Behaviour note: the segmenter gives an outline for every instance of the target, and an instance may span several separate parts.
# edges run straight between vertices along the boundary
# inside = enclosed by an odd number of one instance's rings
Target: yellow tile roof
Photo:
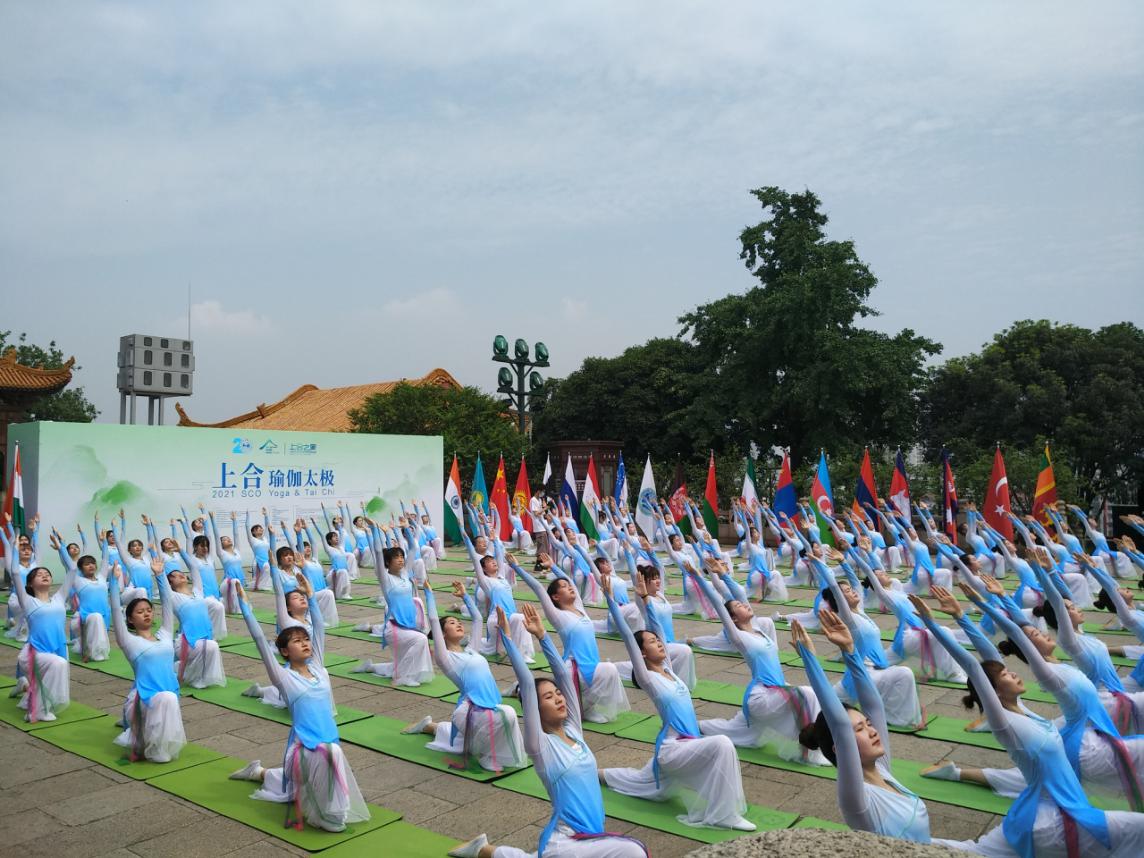
[[[275,404],[259,404],[253,411],[216,423],[202,423],[192,420],[178,403],[179,426],[215,428],[239,428],[296,431],[349,431],[351,426],[348,416],[350,410],[360,407],[366,398],[374,394],[389,392],[402,381],[419,386],[428,385],[460,389],[461,385],[451,374],[438,367],[421,378],[324,389],[309,384],[303,385]]]

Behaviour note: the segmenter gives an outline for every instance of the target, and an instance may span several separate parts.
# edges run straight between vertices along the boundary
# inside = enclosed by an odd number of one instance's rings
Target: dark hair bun
[[[819,750],[819,742],[816,733],[815,725],[813,723],[806,726],[801,729],[798,738],[799,744],[811,750]]]
[[[1018,651],[1016,645],[1008,639],[1004,639],[998,642],[997,647],[998,651],[1003,655],[1008,656],[1015,655]]]

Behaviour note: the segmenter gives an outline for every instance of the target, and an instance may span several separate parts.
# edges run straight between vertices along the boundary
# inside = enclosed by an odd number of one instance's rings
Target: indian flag
[[[458,460],[455,453],[445,490],[445,504],[451,515],[446,514],[444,518],[446,539],[455,544],[461,543],[462,538],[461,528],[463,524],[464,516],[460,491],[460,480]]]
[[[13,530],[18,536],[25,533],[25,514],[19,442],[17,440],[14,447],[13,466],[3,510],[10,518]]]
[[[582,530],[590,539],[600,539],[596,523],[596,519],[600,506],[598,480],[593,457],[590,456],[587,473],[580,501],[579,512],[579,517]]]

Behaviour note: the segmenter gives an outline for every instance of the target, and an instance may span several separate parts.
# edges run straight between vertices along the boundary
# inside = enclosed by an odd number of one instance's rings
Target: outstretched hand
[[[993,595],[1002,596],[1005,594],[1005,590],[999,581],[995,578],[989,575],[983,573],[978,576],[988,592]]]
[[[813,644],[805,629],[797,619],[792,619],[790,628],[792,644],[797,648],[800,645],[813,654],[814,650]]]
[[[849,653],[854,651],[854,644],[852,635],[850,630],[836,613],[827,608],[820,608],[819,615],[821,630],[826,639],[845,652]]]
[[[932,619],[932,612],[927,603],[915,594],[910,594],[908,597],[916,612],[920,617]]]
[[[535,606],[530,603],[522,603],[521,608],[524,621],[524,627],[532,636],[539,640],[544,638],[547,633],[540,615]]]
[[[960,618],[963,612],[957,600],[949,590],[932,584],[930,588],[930,593],[933,598],[937,600],[939,608],[946,613],[956,618]]]

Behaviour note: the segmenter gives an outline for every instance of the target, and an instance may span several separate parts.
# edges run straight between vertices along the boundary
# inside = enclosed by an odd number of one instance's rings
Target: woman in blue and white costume
[[[644,565],[637,567],[637,574],[633,577],[634,601],[641,616],[643,629],[654,631],[662,642],[673,672],[683,681],[689,690],[695,687],[697,680],[694,655],[689,645],[675,641],[672,606],[662,594],[662,575],[656,567]],[[622,680],[630,681],[633,676],[633,664],[629,661],[620,661],[614,663]],[[625,616],[622,606],[616,596],[614,585],[616,580],[612,578],[608,582],[621,616]],[[708,563],[714,564],[719,562],[709,558]],[[692,587],[696,586],[694,578],[690,583]],[[609,619],[614,619],[609,611]]]
[[[322,612],[324,621],[327,627],[334,627],[340,623],[336,600],[324,569],[317,558],[315,545],[320,537],[316,527],[300,518],[295,521],[293,528],[295,537],[294,564],[310,580],[317,603]],[[285,528],[285,523],[281,522],[282,527]]]
[[[524,626],[524,618],[516,605],[511,586],[500,574],[501,564],[496,557],[482,556],[475,565],[474,572],[479,589],[485,595],[490,620],[486,635],[476,639],[479,650],[484,655],[499,653],[499,625],[501,615],[507,618],[509,635],[528,660],[533,658],[534,653],[532,639]],[[504,560],[508,568],[518,575],[520,567],[513,555],[507,555]],[[465,603],[470,615],[476,604]],[[495,608],[500,608],[502,612],[496,613]],[[471,550],[469,555],[473,556],[475,552]],[[432,618],[432,610],[427,612]]]
[[[184,569],[176,541],[176,523],[174,519],[170,519],[170,537],[159,539],[155,530],[153,520],[145,515],[142,517],[146,530],[148,545],[158,545],[164,564],[164,574],[177,569]]]
[[[232,532],[230,536],[220,536],[214,512],[210,511],[209,518],[210,533],[215,555],[223,572],[221,591],[226,612],[234,614],[239,612],[237,593],[238,586],[245,584],[245,574],[241,555],[237,547],[238,533],[237,515],[233,510],[230,514]]]
[[[534,611],[528,627],[549,657],[553,678],[534,677],[521,653],[505,635],[504,647],[509,655],[520,690],[524,747],[545,787],[552,805],[552,815],[540,836],[537,852],[530,853],[513,847],[492,845],[483,834],[449,852],[455,858],[629,858],[648,858],[648,851],[638,840],[605,832],[605,817],[597,763],[592,751],[583,738],[578,687]]]
[[[161,628],[157,632],[153,626],[154,615],[152,603],[148,599],[137,598],[121,609],[117,569],[109,577],[109,600],[117,644],[132,667],[135,681],[124,703],[123,721],[128,727],[114,740],[117,745],[128,748],[132,761],[145,759],[157,763],[165,763],[177,758],[186,741],[179,703],[179,685],[175,670],[173,630],[174,614],[168,607],[164,608]],[[154,576],[163,575],[163,563],[156,558],[151,565]]]
[[[355,668],[354,672],[370,672],[383,677],[392,677],[393,684],[415,687],[431,680],[434,673],[426,634],[422,631],[414,596],[414,579],[405,568],[406,552],[397,546],[381,549],[382,535],[373,521],[376,575],[386,603],[386,613],[382,631],[382,646],[393,648],[393,662],[375,663],[368,658]]]
[[[593,560],[593,572],[598,584],[601,577],[609,575],[612,579],[612,587],[614,596],[628,625],[635,631],[644,629],[644,620],[638,607],[628,594],[630,581],[634,581],[638,568],[635,556],[627,543],[623,541],[622,548],[628,571],[628,581],[617,572],[610,558],[606,557],[597,550],[597,555]],[[611,617],[607,616],[593,621],[596,632],[605,634],[613,632]]]
[[[1102,605],[1109,606],[1116,614],[1122,627],[1135,635],[1140,644],[1144,644],[1144,610],[1135,607],[1131,590],[1119,588],[1114,580],[1103,570],[1098,570],[1094,568],[1092,572],[1103,590],[1103,597],[1100,601]],[[1138,662],[1128,677],[1123,678],[1125,691],[1130,692],[1144,691],[1144,645],[1122,645],[1109,648],[1110,653],[1130,658],[1137,658]],[[1134,550],[1134,545],[1126,536],[1123,541],[1128,543],[1124,550]]]
[[[966,521],[964,525],[964,534],[965,542],[973,549],[972,553],[977,557],[983,571],[998,578],[1003,578],[1006,572],[1004,564],[989,548],[990,537],[986,529],[982,527],[979,534],[979,526],[984,524],[984,517],[978,512],[975,504],[970,503],[965,505],[966,511]]]
[[[1079,609],[1088,610],[1093,608],[1096,585],[1077,565],[1073,560],[1070,551],[1064,544],[1057,542],[1039,522],[1031,516],[1026,516],[1023,520],[1028,529],[1036,534],[1043,544],[1043,549],[1051,556],[1051,560],[1042,566],[1047,570],[1054,568],[1071,593],[1071,600]],[[1035,554],[1042,548],[1032,541],[1030,534],[1022,532],[1030,554]]]
[[[341,531],[327,528],[324,536],[319,530],[315,519],[311,517],[310,522],[313,528],[307,527],[307,532],[311,534],[311,539],[320,543],[330,565],[329,570],[325,577],[333,593],[335,599],[352,599],[350,565],[353,555],[343,547]]]
[[[823,601],[843,622],[849,630],[857,652],[866,666],[866,672],[882,699],[887,722],[895,726],[919,730],[926,722],[913,672],[908,666],[891,664],[882,644],[880,628],[865,613],[861,604],[860,587],[855,574],[846,560],[840,565],[848,579],[840,583],[826,565],[816,561],[815,569],[823,589]],[[839,697],[846,703],[855,704],[859,703],[854,674],[846,670],[841,681],[834,686]],[[853,555],[861,563],[861,555]]]
[[[623,794],[660,802],[678,796],[683,800],[688,813],[678,816],[679,821],[690,826],[727,828],[752,832],[757,826],[743,817],[747,809],[738,757],[733,742],[725,735],[702,735],[687,685],[671,669],[667,653],[660,638],[651,630],[633,634],[621,617],[610,590],[606,587],[605,596],[632,662],[634,683],[652,699],[662,723],[652,758],[641,768],[604,768],[600,774],[608,787]]]
[[[40,562],[38,552],[38,516],[31,522],[29,535],[16,537],[9,514],[5,513],[4,527],[0,531],[0,539],[4,546],[3,560],[10,582],[11,590],[8,600],[8,623],[5,636],[22,641],[27,639],[27,626],[17,593],[25,587],[27,576],[32,569],[38,567]]]
[[[352,519],[351,535],[353,536],[354,553],[356,560],[356,567],[359,577],[361,569],[371,567],[373,562],[373,555],[370,545],[368,527],[364,515],[358,515]],[[364,502],[362,508],[364,512]]]
[[[521,567],[516,572],[537,596],[546,618],[560,635],[563,646],[563,660],[570,669],[579,705],[584,718],[595,723],[604,723],[614,720],[620,712],[630,711],[630,706],[616,666],[612,662],[601,662],[593,621],[584,608],[580,595],[570,580],[557,571],[558,577],[549,583],[547,589],[534,577]],[[537,560],[542,568],[552,571],[554,566],[547,554],[540,553]],[[620,614],[620,621],[627,627]]]
[[[1035,610],[1057,634],[1057,642],[1074,663],[1099,689],[1102,702],[1120,732],[1126,735],[1144,733],[1144,692],[1129,692],[1125,687],[1112,661],[1107,644],[1097,636],[1084,633],[1084,614],[1061,594],[1058,582],[1050,578],[1039,564],[1048,561],[1047,555],[1041,554],[1035,557],[1032,564],[1046,594],[1046,603]],[[1087,558],[1082,554],[1076,554],[1078,567]]]
[[[483,769],[499,772],[506,768],[518,768],[527,764],[515,710],[503,703],[500,692],[485,657],[475,650],[473,643],[482,640],[484,635],[483,622],[470,595],[466,593],[460,581],[453,581],[453,594],[468,603],[472,620],[472,634],[468,635],[461,620],[451,616],[442,621],[438,617],[431,587],[427,581],[423,585],[424,598],[430,620],[435,662],[442,672],[458,689],[460,697],[449,722],[435,723],[429,715],[404,730],[408,734],[424,733],[435,738],[425,747],[444,753],[463,755],[462,765],[467,767],[470,757],[475,757]],[[503,611],[498,605],[501,623],[508,623]]]
[[[833,612],[823,609],[820,620],[823,635],[841,650],[848,670],[852,673],[861,710],[842,703],[818,661],[809,635],[797,621],[791,623],[792,644],[800,656],[812,687],[821,705],[821,711],[813,723],[800,733],[800,743],[810,750],[820,751],[837,768],[837,799],[844,819],[851,828],[890,837],[924,843],[930,842],[928,811],[924,802],[892,776],[889,736],[882,700],[868,674],[863,660],[856,652],[849,629]]]
[[[533,554],[535,550],[531,534],[524,524],[523,515],[527,512],[523,499],[513,498],[513,505],[508,516],[512,527],[511,544],[513,549],[524,553]]]
[[[189,555],[179,543],[175,544],[191,580],[193,589],[205,602],[210,615],[214,640],[221,640],[228,636],[225,608],[221,600],[221,593],[216,576],[213,561],[210,552],[210,539],[203,535],[195,535],[193,539],[193,554]]]
[[[1027,624],[1015,620],[964,584],[962,589],[974,604],[988,615],[1007,638],[1001,645],[1028,664],[1043,688],[1053,694],[1064,715],[1063,722],[1058,723],[1070,763],[1087,791],[1127,800],[1134,811],[1144,811],[1141,776],[1144,771],[1144,736],[1121,736],[1105,711],[1093,683],[1073,666],[1060,663],[1053,654],[1055,643]],[[1019,697],[1024,688],[1023,681],[998,680],[1004,663],[1001,653],[964,614],[956,600],[949,591],[938,591],[933,594],[943,611],[950,613],[967,632],[977,652],[985,662],[998,697],[1008,709],[1016,705],[1025,711]],[[1002,795],[1017,797],[1028,783],[1019,769],[963,768],[948,760],[921,773],[926,777],[981,783]],[[994,595],[1004,592],[997,580],[987,577],[984,581]],[[979,702],[975,690],[964,699],[968,705]]]
[[[98,509],[94,514],[94,530],[98,546],[107,558],[109,569],[115,565],[121,565],[120,547],[115,528],[115,515],[112,516],[112,529],[101,531]],[[125,511],[121,508],[119,515],[122,532],[126,531]]]
[[[71,595],[76,573],[74,567],[69,570],[65,582],[53,596],[51,592],[52,574],[46,567],[36,567],[29,572],[23,587],[13,588],[28,626],[28,639],[18,653],[19,682],[16,691],[22,693],[18,706],[26,712],[24,720],[29,722],[54,721],[70,702],[70,672],[67,648],[66,621],[67,602]]]
[[[62,540],[58,532],[53,531],[50,537],[51,545],[57,549],[63,566],[70,573],[76,573],[72,578],[72,587],[76,603],[73,615],[69,621],[68,630],[71,645],[78,649],[84,662],[106,661],[110,652],[109,630],[111,618],[108,602],[108,584],[106,578],[101,574],[96,560],[91,555],[82,555],[74,562],[63,546]]]
[[[266,591],[272,588],[271,582],[272,578],[269,558],[270,552],[270,546],[267,533],[268,527],[251,520],[252,516],[248,516],[246,532],[248,545],[252,556],[252,567],[253,587],[254,591]],[[264,519],[266,515],[265,507],[263,511]]]
[[[331,521],[323,502],[321,506],[326,525],[327,541],[329,532],[334,532],[338,535],[337,546],[346,554],[345,563],[349,582],[356,581],[360,576],[360,571],[358,567],[357,546],[357,538],[353,532],[350,515],[350,509],[348,503],[344,505],[339,501],[336,506],[338,515]],[[366,545],[368,548],[368,537],[365,538]]]
[[[703,735],[725,735],[739,747],[758,747],[772,743],[781,758],[816,765],[828,765],[822,754],[804,751],[797,742],[800,731],[817,717],[819,706],[812,688],[788,685],[780,663],[776,639],[759,633],[752,627],[750,606],[736,600],[723,601],[711,583],[695,575],[692,582],[704,589],[720,615],[725,635],[751,670],[751,679],[745,691],[740,709],[732,719],[707,719],[698,722]],[[709,567],[707,572],[713,576],[716,572]]]
[[[212,686],[225,686],[226,679],[218,643],[213,637],[212,625],[207,601],[199,594],[180,569],[158,577],[159,588],[165,613],[172,611],[179,621],[178,658],[178,674],[180,683],[195,688],[204,688]],[[157,550],[153,546],[154,562],[160,562]]]
[[[965,682],[965,672],[943,647],[937,646],[935,640],[915,612],[907,595],[884,587],[881,576],[863,567],[868,582],[884,606],[890,609],[899,622],[890,649],[890,662],[898,664],[905,664],[913,670],[916,676],[923,680],[935,679],[957,683]]]
[[[284,585],[288,577],[276,572],[272,577],[275,599],[276,633],[281,633],[284,629],[294,626],[300,627],[312,636],[313,631],[310,619],[311,610],[320,610],[313,598],[314,594],[309,579],[296,569],[291,582],[294,586],[287,591]],[[241,693],[247,697],[258,698],[266,705],[281,709],[286,708],[286,703],[276,686],[272,684],[264,686],[254,683]]]
[[[1053,723],[1030,712],[1017,702],[1003,703],[982,665],[934,621],[927,605],[916,597],[911,597],[914,607],[933,636],[962,666],[980,702],[995,738],[1009,754],[1029,785],[1013,803],[1002,824],[975,841],[934,841],[942,844],[997,858],[1113,858],[1134,858],[1144,853],[1144,814],[1101,810],[1092,807],[1069,760],[1065,742]],[[1021,678],[1001,670],[997,682],[1017,684]]]
[[[756,527],[748,524],[749,528],[745,548],[748,558],[747,589],[750,594],[758,593],[758,601],[768,601],[785,602],[790,598],[784,576],[772,564],[773,553],[766,548],[761,531]],[[776,520],[772,522],[773,514],[768,507],[761,507],[760,515],[766,516],[773,532],[783,533]]]
[[[113,527],[115,534],[116,544],[120,547],[113,560],[109,546],[106,550],[106,562],[109,568],[118,563],[124,575],[121,598],[124,604],[135,598],[145,598],[150,599],[154,598],[153,582],[150,570],[150,557],[144,557],[144,543],[138,539],[127,540],[123,532]]]
[[[252,781],[262,784],[251,798],[291,805],[285,823],[301,830],[304,822],[316,828],[336,832],[343,831],[348,823],[368,820],[370,815],[342,748],[333,713],[334,707],[330,678],[323,664],[325,636],[322,614],[315,604],[311,611],[312,635],[299,626],[292,626],[279,633],[273,650],[240,589],[241,609],[249,632],[257,646],[268,675],[289,707],[292,724],[281,767],[266,769],[256,760],[231,775],[231,779]],[[274,649],[287,663],[280,666]]]

